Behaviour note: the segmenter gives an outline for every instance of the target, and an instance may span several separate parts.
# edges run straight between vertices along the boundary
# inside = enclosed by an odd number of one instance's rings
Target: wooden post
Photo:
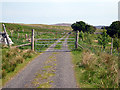
[[[11,38],[12,36],[12,30],[11,32]]]
[[[6,25],[2,24],[4,29],[5,34],[7,43],[8,45],[8,47],[10,47],[10,43],[9,42],[8,37],[5,26]]]
[[[17,35],[17,38],[19,38],[19,32]]]
[[[25,38],[27,39],[27,34],[25,34]]]
[[[31,50],[34,51],[34,29],[32,29],[32,33],[31,40]]]
[[[76,33],[76,37],[75,46],[76,50],[78,48],[78,44],[79,36],[79,31],[77,29]]]
[[[111,46],[111,55],[112,55],[113,43],[113,39],[112,37]]]

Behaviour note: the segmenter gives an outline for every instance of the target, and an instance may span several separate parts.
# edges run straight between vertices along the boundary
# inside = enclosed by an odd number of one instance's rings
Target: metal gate
[[[72,34],[70,33],[66,33],[62,32],[64,33],[49,32],[44,32],[38,33],[39,32],[35,33],[35,51],[40,52],[46,51],[51,52],[58,52],[65,51],[69,51],[74,48],[75,40],[75,38],[70,38],[68,37]],[[60,35],[61,33],[61,37],[56,37],[52,38],[44,37],[45,34],[51,35],[52,34],[59,36],[60,36],[59,33]],[[70,48],[71,45],[72,48]],[[69,49],[70,50],[67,49],[68,47]]]

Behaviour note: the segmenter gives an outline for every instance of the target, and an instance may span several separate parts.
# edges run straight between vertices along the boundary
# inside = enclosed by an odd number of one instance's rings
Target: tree
[[[95,32],[96,28],[94,26],[86,24],[85,22],[81,21],[74,23],[70,26],[73,28],[73,31],[77,31],[77,29],[80,33],[82,31],[83,32],[87,32],[88,33],[89,31],[90,34]]]
[[[109,40],[109,35],[107,34],[105,29],[104,28],[102,35],[99,35],[98,38],[98,43],[103,46],[102,47],[104,50],[109,41],[108,38]]]
[[[73,29],[73,31],[75,31],[79,30],[80,32],[83,31],[84,33],[85,29],[86,23],[82,21],[78,22],[77,22],[71,25],[71,26]]]
[[[90,25],[86,25],[85,29],[86,27],[85,31],[88,33],[89,32],[91,34],[95,32],[96,28],[94,26]]]
[[[120,21],[116,21],[114,22],[108,27],[107,28],[107,34],[111,36],[111,37],[118,36],[119,39],[120,37]]]

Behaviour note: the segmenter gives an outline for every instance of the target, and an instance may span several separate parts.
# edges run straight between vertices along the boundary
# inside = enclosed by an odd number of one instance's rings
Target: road
[[[67,39],[69,35],[67,35],[64,42],[63,41],[62,47],[61,49],[56,51],[54,48],[54,46],[59,42],[57,41],[55,45],[54,44],[43,53],[37,57],[37,58],[32,61],[19,73],[11,80],[6,84],[4,88],[39,88],[37,87],[42,88],[76,88],[76,82],[74,74],[74,70],[73,69],[71,53],[68,48],[67,43]],[[64,37],[60,39],[59,40],[60,40],[64,38]],[[60,52],[57,52],[58,51]]]

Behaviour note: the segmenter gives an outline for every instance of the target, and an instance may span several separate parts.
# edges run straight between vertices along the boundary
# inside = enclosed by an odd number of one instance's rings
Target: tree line
[[[103,29],[102,32],[102,34],[98,35],[97,39],[99,44],[103,46],[102,47],[104,50],[106,46],[110,40],[111,39],[113,38],[114,39],[113,42],[113,47],[117,49],[118,50],[119,50],[120,44],[120,21],[113,21],[115,22],[111,22],[113,23],[109,26],[102,27],[101,29]],[[84,33],[92,34],[97,30],[94,26],[84,23],[86,22],[80,21],[75,23],[74,22],[71,26],[73,30],[74,31],[80,31],[80,36],[83,40],[84,38]]]

